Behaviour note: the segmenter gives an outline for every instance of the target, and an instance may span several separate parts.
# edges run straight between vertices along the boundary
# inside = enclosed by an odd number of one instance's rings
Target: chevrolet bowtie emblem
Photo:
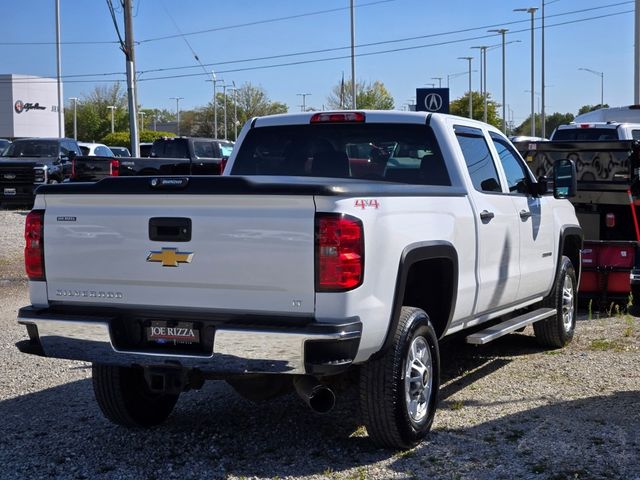
[[[190,252],[180,252],[174,248],[162,248],[161,251],[152,251],[147,258],[147,262],[161,262],[163,267],[178,267],[178,263],[191,263],[194,254]]]

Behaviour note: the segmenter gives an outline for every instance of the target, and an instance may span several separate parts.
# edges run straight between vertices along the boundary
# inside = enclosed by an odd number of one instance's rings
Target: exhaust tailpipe
[[[314,412],[322,414],[330,412],[333,408],[335,404],[335,394],[330,388],[318,382],[314,377],[308,376],[299,376],[294,379],[294,386],[297,393]]]

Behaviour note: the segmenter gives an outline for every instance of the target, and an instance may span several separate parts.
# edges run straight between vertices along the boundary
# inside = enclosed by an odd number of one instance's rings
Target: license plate
[[[16,189],[14,188],[4,188],[4,195],[7,196],[15,196],[16,194]]]
[[[146,327],[147,340],[153,342],[160,344],[198,344],[200,341],[200,333],[198,329],[194,327],[193,323],[187,322],[170,323],[165,321],[152,321],[150,326]]]

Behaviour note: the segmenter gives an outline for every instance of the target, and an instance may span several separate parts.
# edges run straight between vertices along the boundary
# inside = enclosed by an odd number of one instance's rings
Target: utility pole
[[[303,97],[302,98],[302,102],[301,109],[302,112],[306,112],[306,96],[310,96],[312,94],[310,93],[298,93],[295,95]]]
[[[510,30],[502,28],[500,29],[492,29],[487,32],[494,32],[500,34],[502,38],[502,100],[503,122],[503,133],[506,134],[507,130],[506,105],[506,43],[505,39],[506,33]]]
[[[133,157],[140,157],[138,128],[137,127],[137,102],[135,72],[135,61],[134,48],[132,2],[131,0],[124,0],[125,42],[124,51],[126,59],[127,88],[128,94],[129,121],[130,131],[130,144]]]
[[[76,97],[72,97],[68,100],[70,100],[74,102],[73,107],[73,123],[74,139],[77,140],[77,104],[78,98]]]
[[[114,110],[117,108],[114,106],[107,106],[107,109],[111,110],[111,133],[114,133]]]
[[[635,52],[634,73],[635,71],[634,80],[634,104],[636,105],[640,104],[640,0],[635,0]]]
[[[464,60],[468,60],[469,89],[468,93],[469,97],[469,118],[473,120],[472,98],[472,84],[471,63],[474,57],[470,57],[468,56],[466,57],[458,57],[458,59]]]
[[[56,40],[57,73],[57,97],[58,131],[59,138],[64,137],[64,123],[62,99],[61,69],[61,50],[60,27],[60,0],[55,0]]]
[[[354,110],[357,108],[356,93],[356,84],[355,61],[355,30],[354,7],[354,0],[350,0],[350,10],[351,32],[351,66],[352,96],[352,107]]]
[[[176,107],[177,125],[177,136],[180,136],[180,118],[179,101],[184,98],[182,97],[170,97],[170,99],[175,99],[176,101]]]

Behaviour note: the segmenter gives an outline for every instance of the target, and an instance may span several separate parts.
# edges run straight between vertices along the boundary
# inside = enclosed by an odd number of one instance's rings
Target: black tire
[[[440,380],[440,362],[437,336],[426,313],[421,309],[403,306],[394,336],[393,344],[384,355],[363,365],[360,373],[360,401],[362,416],[370,438],[377,445],[384,448],[403,449],[411,448],[427,435],[433,422]],[[414,345],[418,346],[425,355],[425,367],[430,368],[430,383],[422,376],[420,386],[427,391],[419,395],[422,400],[423,409],[419,412],[410,413],[408,397],[416,394],[407,393],[405,381],[405,372],[408,368],[408,361]]]
[[[96,399],[99,406],[105,417],[114,423],[128,427],[151,427],[164,422],[171,413],[178,399],[179,394],[165,394],[151,392],[146,383],[142,369],[138,368],[93,364],[92,369],[93,386]]]
[[[556,309],[556,315],[547,319],[533,324],[535,336],[539,344],[545,347],[556,348],[564,347],[572,341],[576,325],[577,309],[577,281],[573,265],[568,257],[563,256],[554,283],[551,294],[542,302],[542,306]]]

